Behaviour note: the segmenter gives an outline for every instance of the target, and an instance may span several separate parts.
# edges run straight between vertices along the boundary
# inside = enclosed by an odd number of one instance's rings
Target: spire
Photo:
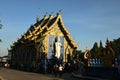
[[[107,38],[106,42],[109,42],[108,37]]]
[[[106,45],[109,45],[109,41],[107,36],[106,43]]]

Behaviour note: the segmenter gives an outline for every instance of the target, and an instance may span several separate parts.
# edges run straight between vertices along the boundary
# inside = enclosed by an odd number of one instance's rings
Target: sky
[[[7,55],[8,53],[7,49],[10,49],[10,45],[12,45],[13,41],[15,41],[19,38],[21,38],[21,35],[25,33],[30,26],[30,25],[35,23],[36,21],[36,17],[37,15],[41,17],[39,18],[42,19],[46,13],[51,14],[53,11],[53,16],[56,16],[56,13],[60,11],[58,10],[62,10],[61,13],[64,24],[67,29],[71,33],[70,36],[74,39],[76,44],[78,44],[78,50],[86,51],[85,50],[87,46],[90,50],[92,48],[94,43],[97,42],[99,45],[100,39],[102,42],[104,47],[107,38],[111,41],[120,37],[120,0],[0,0],[0,18],[2,25],[3,23],[3,27],[4,28],[0,29],[0,38],[1,38],[3,42],[1,43],[0,44],[0,56]]]

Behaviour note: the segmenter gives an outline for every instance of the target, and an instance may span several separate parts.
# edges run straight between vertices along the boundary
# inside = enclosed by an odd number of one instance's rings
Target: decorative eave
[[[66,28],[63,23],[62,18],[60,14],[61,13],[58,13],[59,19],[61,24],[63,28],[66,33],[67,37],[66,35],[67,38],[65,38],[70,40],[70,43],[69,44],[75,49],[77,49],[78,45],[76,44],[74,44],[74,42],[73,38],[70,37],[70,33]],[[64,33],[64,35],[65,35],[65,34]]]
[[[56,24],[62,25],[60,27],[60,29],[63,29],[61,30],[63,33],[65,38],[71,46],[71,47],[75,49],[79,46],[75,44],[74,43],[74,39],[70,37],[70,33],[66,28],[64,25],[62,18],[60,14],[61,13],[57,13],[56,17],[53,17],[53,15],[51,13],[48,18],[47,14],[46,16],[45,14],[44,18],[38,21],[28,29],[28,31],[24,34],[23,35],[22,39],[18,42],[23,43],[27,43],[32,41],[36,41],[37,39],[42,38],[42,37],[47,35],[51,30],[52,29],[53,29]],[[39,37],[40,34],[41,37]],[[26,42],[27,41],[29,42]]]
[[[41,24],[42,26],[44,22],[47,18],[48,19],[47,15],[44,15],[44,18],[40,21],[36,23],[30,27],[31,29],[33,26],[34,30],[32,31],[29,29],[28,32],[30,33],[26,34],[28,33],[24,34],[24,39],[28,39],[31,40],[31,38],[34,39],[32,37],[35,35],[39,34],[39,32],[37,34],[37,30],[38,31],[42,31],[41,26]],[[40,24],[37,23],[41,22],[40,23]],[[36,27],[36,25],[37,25],[37,26]]]
[[[52,14],[51,15],[50,13],[49,18],[45,15],[43,20],[39,26],[38,27],[40,28],[36,29],[37,30],[33,32],[35,33],[31,35],[30,34],[28,38],[31,40],[36,40],[34,39],[38,38],[33,36],[37,36],[42,33],[43,30],[44,32],[45,28],[48,30],[48,26],[47,26],[51,20],[52,19],[54,18]],[[46,21],[48,22],[45,22]]]

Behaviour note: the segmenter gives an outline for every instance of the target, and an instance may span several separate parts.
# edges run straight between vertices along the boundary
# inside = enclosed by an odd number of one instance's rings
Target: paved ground
[[[59,78],[54,77],[54,75],[48,75],[35,73],[27,72],[16,70],[4,68],[0,68],[0,80],[72,80],[72,79],[70,75],[71,74],[64,74],[63,77]]]

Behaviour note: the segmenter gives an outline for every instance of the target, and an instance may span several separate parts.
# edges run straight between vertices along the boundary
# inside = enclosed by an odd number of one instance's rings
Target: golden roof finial
[[[57,14],[57,16],[60,15],[60,14],[62,10],[61,8]]]
[[[46,15],[45,13],[44,18],[47,18],[48,13],[46,11]]]
[[[52,14],[54,13],[53,10],[49,16],[51,18],[53,18],[53,15]]]
[[[53,12],[52,10],[51,14],[55,13]]]
[[[60,9],[59,12],[60,14],[62,11],[62,9]]]
[[[46,15],[48,15],[48,12],[46,12]]]
[[[36,22],[39,22],[40,20],[40,18],[37,14],[36,18]]]
[[[48,14],[48,12],[46,12],[45,16],[49,15]]]

